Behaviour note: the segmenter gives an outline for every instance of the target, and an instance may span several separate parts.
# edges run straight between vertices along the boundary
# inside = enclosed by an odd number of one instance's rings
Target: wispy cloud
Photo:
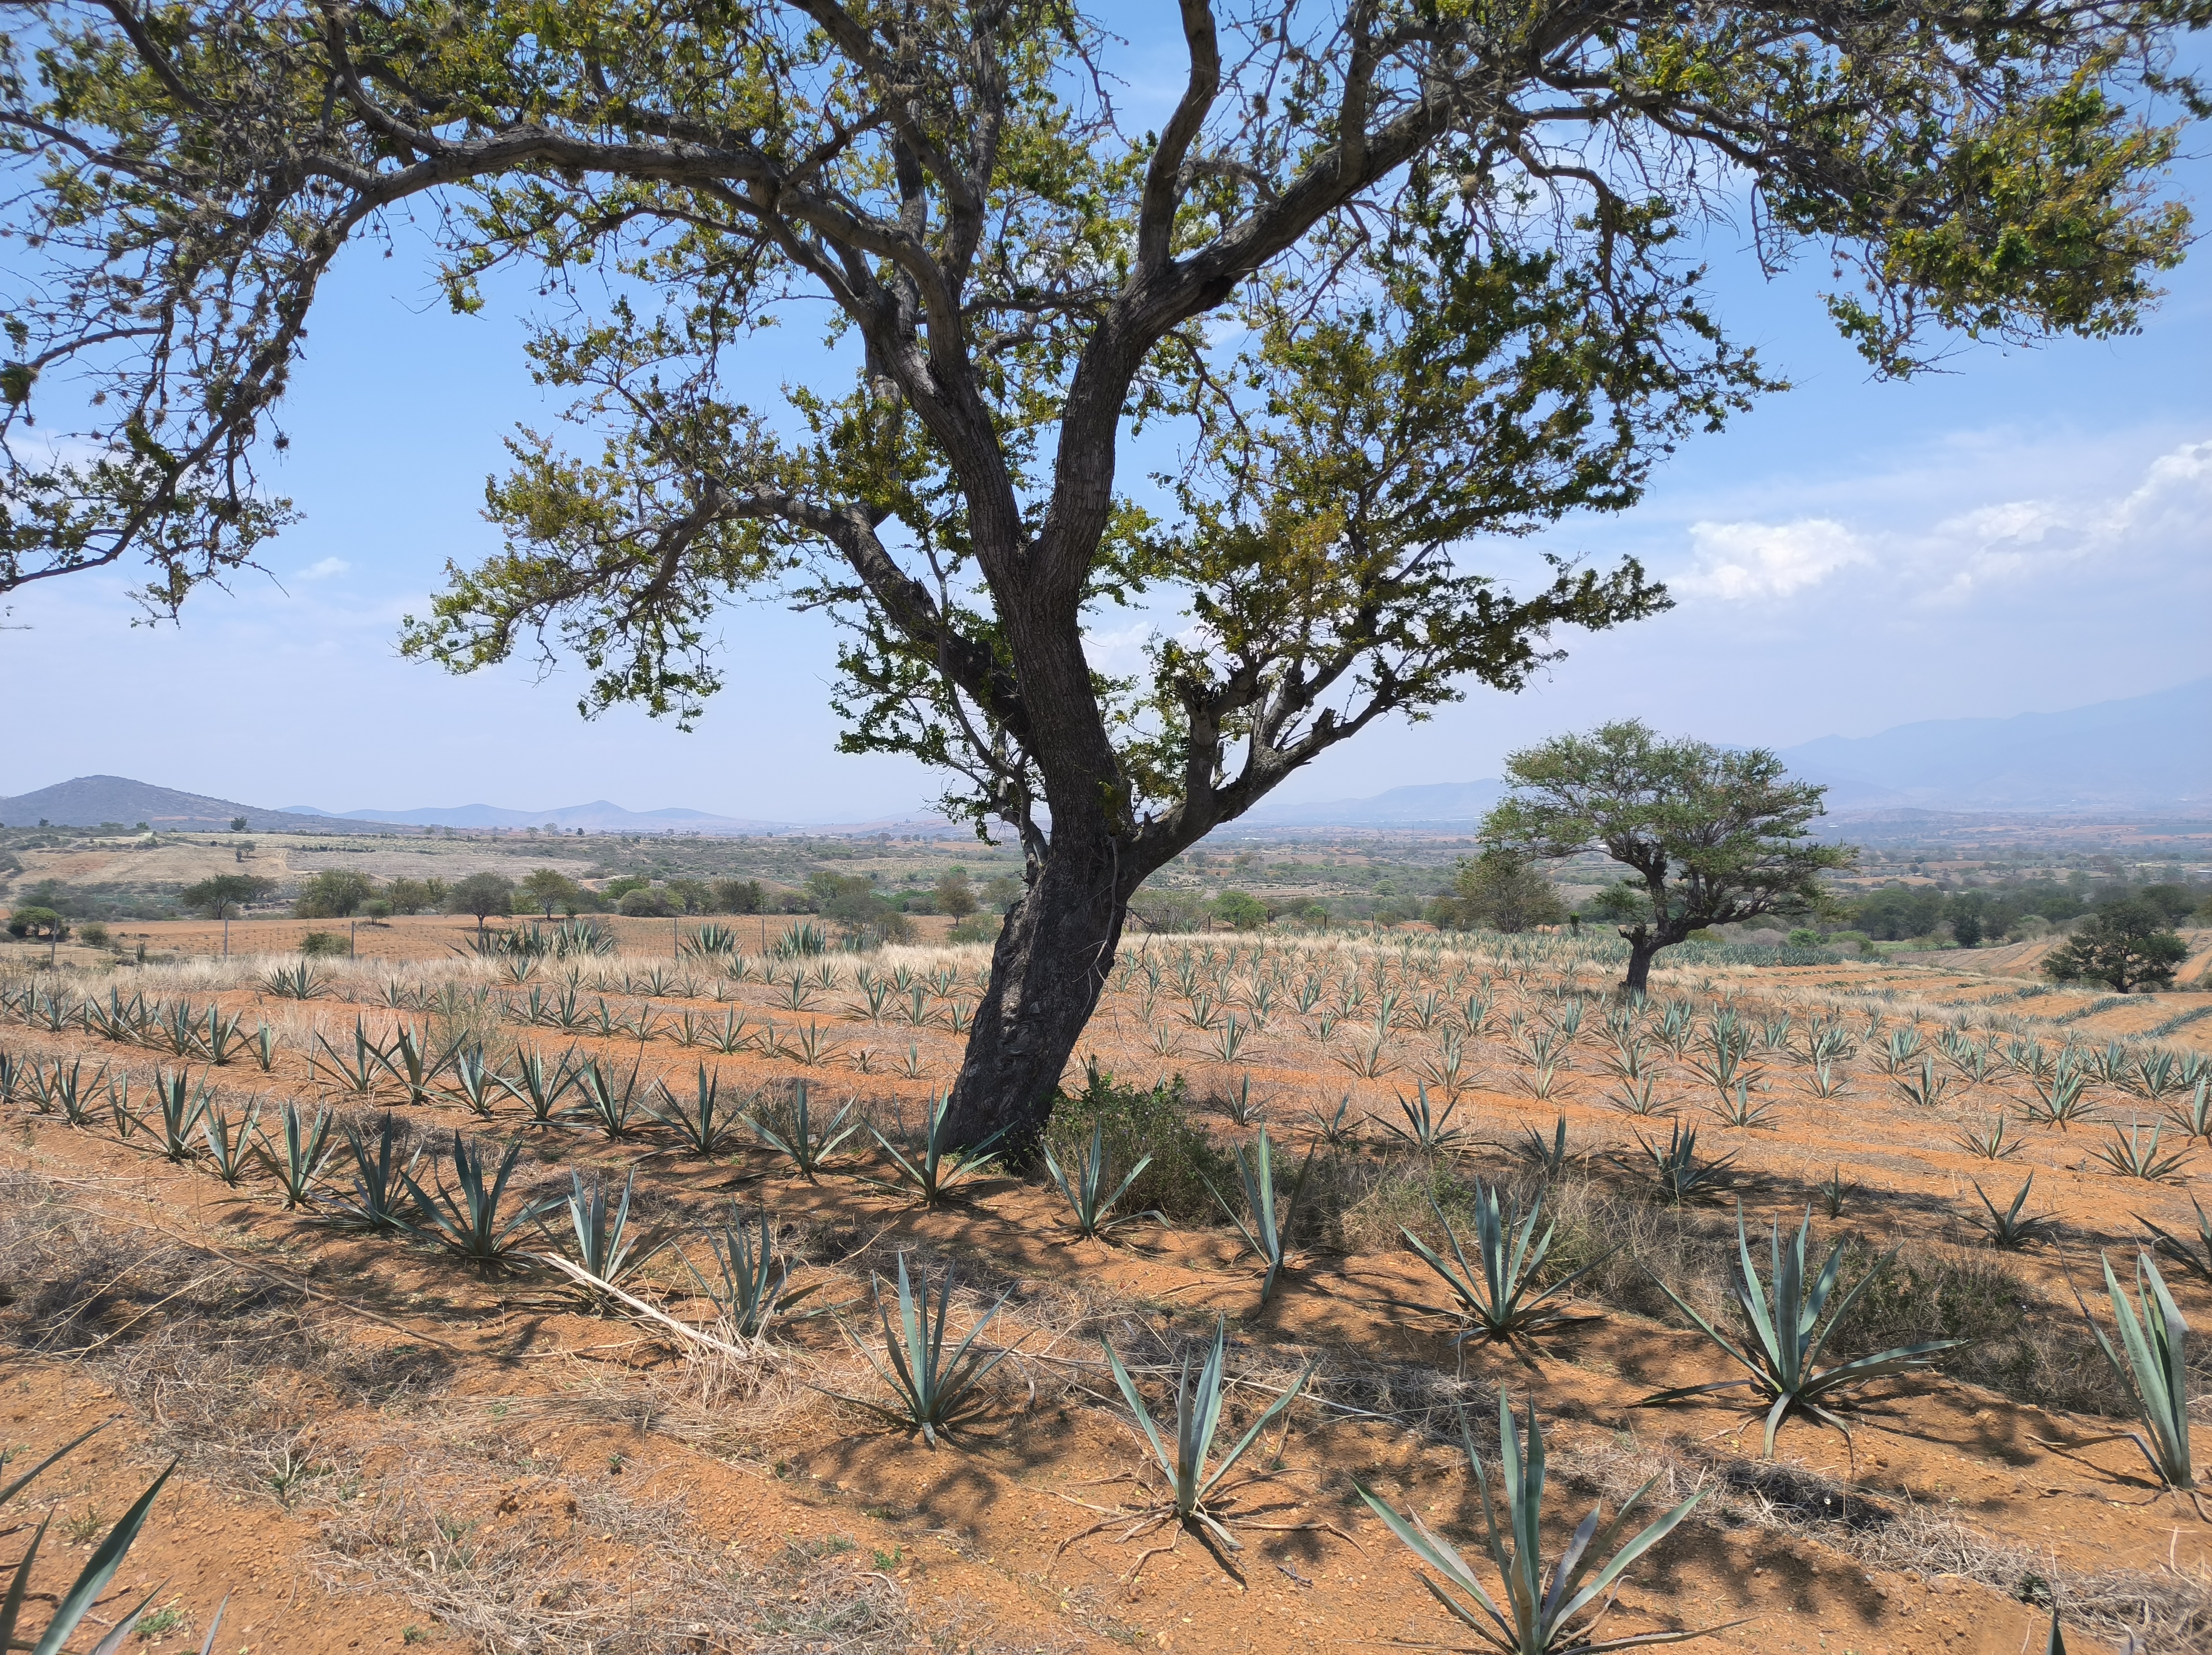
[[[1808,518],[1784,524],[1698,522],[1689,530],[1698,558],[1696,567],[1671,583],[1690,596],[1736,601],[1783,598],[1819,584],[1839,568],[1871,561],[1862,538],[1844,524],[1830,518]]]
[[[1874,590],[1919,608],[1942,609],[1999,596],[2048,592],[2069,580],[2134,579],[2201,567],[2212,548],[2212,441],[2183,443],[2142,464],[2132,482],[2116,489],[2113,478],[2078,485],[2072,492],[2032,494],[1962,506],[1954,501],[1919,525],[1893,508],[1881,523],[1848,520],[1847,516],[1695,522],[1687,526],[1694,561],[1669,583],[1685,596],[1726,603],[1778,602],[1807,595],[1839,570],[1862,565]]]
[[[345,560],[336,556],[326,556],[301,572],[299,578],[304,580],[319,580],[329,579],[349,572],[352,566]]]

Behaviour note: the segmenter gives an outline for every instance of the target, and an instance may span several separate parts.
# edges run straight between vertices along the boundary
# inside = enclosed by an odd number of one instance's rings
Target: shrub
[[[375,892],[374,882],[366,876],[349,869],[328,869],[316,874],[303,887],[295,903],[295,916],[304,918],[349,918],[356,913]]]
[[[670,918],[678,912],[678,906],[665,891],[648,887],[630,888],[621,894],[617,903],[617,911],[624,916],[644,918]]]
[[[939,876],[936,882],[933,897],[936,910],[957,920],[963,919],[978,911],[979,902],[965,870],[957,865]]]
[[[1266,924],[1268,917],[1266,906],[1259,900],[1243,891],[1227,888],[1212,903],[1212,913],[1217,919],[1239,931],[1256,930]]]
[[[70,926],[61,915],[51,908],[36,905],[17,907],[10,916],[6,927],[9,934],[19,938],[63,940],[70,935]]]
[[[758,881],[724,878],[713,881],[709,888],[712,911],[729,914],[757,914],[763,912],[766,904],[765,892]]]
[[[349,952],[348,939],[337,934],[318,931],[310,931],[302,937],[300,946],[301,954],[307,956],[342,955]]]
[[[377,897],[370,899],[362,906],[362,912],[365,917],[374,919],[388,918],[393,914],[393,908],[387,898]]]
[[[995,943],[1003,927],[1002,916],[979,912],[958,921],[948,932],[948,941],[957,943]]]
[[[1475,858],[1462,858],[1457,864],[1451,889],[1431,903],[1428,918],[1441,929],[1457,930],[1486,929],[1510,934],[1524,932],[1537,925],[1559,924],[1566,918],[1568,911],[1547,877],[1526,858],[1504,847],[1492,847]]]
[[[392,880],[385,888],[383,894],[395,913],[413,914],[426,909],[434,909],[441,906],[447,893],[447,882],[434,878],[424,880],[401,877]]]
[[[95,947],[106,947],[111,940],[107,927],[100,921],[90,921],[80,927],[79,935],[83,942]]]
[[[649,888],[652,883],[651,878],[642,876],[625,875],[609,879],[602,888],[603,893],[609,901],[619,902],[620,899],[632,892]]]
[[[501,875],[482,871],[462,879],[450,889],[441,906],[449,913],[474,915],[478,920],[480,933],[485,920],[493,914],[504,915],[512,912],[514,888],[513,882]]]
[[[1092,1062],[1081,1090],[1056,1099],[1047,1140],[1063,1163],[1088,1154],[1095,1128],[1103,1127],[1105,1151],[1113,1163],[1127,1167],[1148,1155],[1151,1162],[1121,1198],[1126,1209],[1154,1209],[1173,1222],[1211,1221],[1218,1212],[1212,1186],[1229,1190],[1239,1187],[1236,1167],[1197,1123],[1188,1087],[1181,1075],[1148,1088],[1125,1084]]]

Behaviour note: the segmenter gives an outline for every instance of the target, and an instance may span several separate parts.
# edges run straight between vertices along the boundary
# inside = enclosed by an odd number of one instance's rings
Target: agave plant
[[[201,1149],[193,1132],[210,1105],[210,1095],[204,1085],[191,1086],[186,1071],[181,1069],[173,1073],[157,1069],[154,1084],[161,1141],[161,1152],[164,1158],[179,1164],[196,1159]]]
[[[1172,1450],[1164,1440],[1139,1391],[1110,1342],[1102,1338],[1102,1346],[1121,1392],[1152,1451],[1155,1465],[1167,1482],[1167,1499],[1136,1513],[1119,1512],[1063,1542],[1060,1550],[1085,1536],[1126,1521],[1129,1525],[1120,1538],[1126,1542],[1171,1524],[1235,1552],[1243,1548],[1229,1525],[1223,1501],[1235,1490],[1225,1480],[1261,1439],[1265,1428],[1291,1405],[1315,1372],[1310,1365],[1259,1415],[1237,1442],[1216,1460],[1212,1452],[1225,1397],[1225,1323],[1218,1316],[1214,1341],[1194,1377],[1187,1351],[1180,1371]],[[1154,1551],[1141,1555],[1128,1578],[1132,1583]]]
[[[2169,1106],[2167,1115],[2188,1137],[2212,1140],[2212,1080],[2199,1078],[2195,1083],[2193,1090],[2185,1100]]]
[[[1553,1181],[1565,1176],[1569,1159],[1567,1123],[1563,1113],[1557,1118],[1554,1131],[1549,1140],[1535,1127],[1523,1127],[1522,1137],[1515,1147],[1517,1156],[1532,1166],[1545,1179]]]
[[[1991,1118],[1987,1127],[1978,1130],[1971,1125],[1961,1125],[1954,1134],[1954,1141],[1969,1154],[1985,1160],[1997,1161],[2016,1155],[2024,1148],[2024,1142],[2017,1137],[2008,1135],[2008,1116],[2000,1112]]]
[[[2131,1124],[2124,1135],[2115,1126],[2112,1143],[2093,1149],[2092,1154],[2121,1176],[2155,1182],[2172,1180],[2191,1154],[2186,1149],[2162,1155],[2159,1152],[2160,1125],[2154,1122],[2150,1140],[2146,1143],[2140,1139],[2140,1125]]]
[[[565,1112],[559,1108],[561,1100],[576,1085],[579,1072],[573,1064],[575,1050],[572,1047],[560,1055],[549,1075],[543,1054],[537,1047],[517,1053],[515,1073],[495,1076],[498,1085],[524,1106],[527,1125],[546,1127],[565,1124]]]
[[[1988,1214],[1987,1222],[1975,1221],[1993,1246],[2013,1251],[2051,1236],[2056,1233],[2057,1221],[2050,1216],[2024,1216],[2024,1209],[2034,1179],[2031,1173],[2007,1208],[2001,1212],[1977,1181],[1973,1185]]]
[[[1156,1210],[1109,1216],[1112,1209],[1151,1163],[1152,1155],[1142,1156],[1109,1191],[1107,1187],[1111,1177],[1105,1149],[1103,1120],[1095,1122],[1090,1149],[1071,1178],[1054,1156],[1048,1143],[1042,1148],[1048,1172],[1070,1209],[1071,1224],[1079,1240],[1101,1240],[1121,1226],[1149,1219],[1164,1223],[1164,1215]]]
[[[260,1105],[255,1103],[234,1128],[220,1104],[212,1104],[202,1112],[199,1125],[206,1146],[210,1169],[225,1185],[234,1188],[241,1182],[253,1158],[252,1147]]]
[[[305,1001],[319,997],[329,989],[329,979],[309,962],[303,961],[295,965],[275,968],[262,977],[261,985],[266,991],[279,997]]]
[[[1324,1115],[1318,1109],[1309,1112],[1318,1141],[1334,1148],[1350,1147],[1359,1140],[1367,1121],[1365,1112],[1352,1113],[1351,1095],[1347,1094],[1342,1096],[1334,1113]]]
[[[1748,1371],[1743,1379],[1664,1390],[1641,1399],[1637,1406],[1649,1406],[1741,1388],[1753,1389],[1767,1406],[1763,1454],[1771,1458],[1779,1424],[1791,1412],[1803,1411],[1850,1435],[1848,1428],[1830,1404],[1844,1392],[1875,1379],[1926,1370],[1934,1354],[1967,1343],[1958,1338],[1927,1341],[1882,1351],[1823,1369],[1817,1365],[1826,1343],[1848,1319],[1851,1308],[1898,1249],[1884,1253],[1837,1305],[1824,1330],[1815,1334],[1841,1269],[1844,1245],[1838,1241],[1808,1290],[1807,1264],[1811,1227],[1810,1207],[1793,1240],[1785,1246],[1778,1224],[1771,1227],[1771,1294],[1753,1262],[1740,1202],[1737,1209],[1740,1274],[1732,1285],[1748,1337],[1741,1347],[1711,1325],[1655,1275],[1654,1282],[1705,1336]]]
[[[386,1066],[383,1049],[368,1037],[363,1020],[357,1015],[350,1057],[318,1032],[314,1040],[319,1053],[310,1053],[311,1070],[328,1076],[332,1086],[354,1096],[367,1097],[377,1090],[380,1073]]]
[[[516,1234],[559,1203],[557,1197],[523,1203],[516,1211],[502,1219],[499,1210],[501,1198],[522,1153],[520,1142],[511,1143],[489,1184],[485,1180],[483,1149],[466,1141],[457,1130],[452,1136],[450,1155],[455,1185],[449,1191],[441,1175],[434,1179],[433,1190],[426,1191],[412,1173],[413,1162],[400,1175],[418,1210],[454,1253],[483,1269],[508,1264],[516,1250]]]
[[[1266,1266],[1261,1288],[1260,1305],[1264,1307],[1287,1258],[1287,1239],[1297,1203],[1312,1168],[1314,1151],[1310,1150],[1287,1199],[1278,1214],[1272,1144],[1264,1125],[1260,1131],[1249,1160],[1242,1146],[1233,1155],[1246,1198],[1249,1223],[1207,1179],[1207,1186],[1246,1242]]]
[[[1624,1079],[1603,1094],[1603,1100],[1632,1115],[1647,1117],[1671,1109],[1676,1100],[1662,1095],[1657,1089],[1657,1076],[1648,1070],[1635,1079]]]
[[[804,1081],[794,1082],[792,1103],[777,1124],[781,1131],[766,1125],[751,1113],[741,1117],[762,1143],[785,1157],[799,1174],[811,1183],[825,1167],[830,1156],[861,1129],[859,1122],[847,1123],[857,1103],[850,1099],[818,1131],[811,1123],[808,1084]]]
[[[552,1205],[565,1205],[580,1267],[599,1288],[617,1288],[625,1277],[668,1245],[669,1237],[659,1234],[645,1239],[630,1234],[630,1209],[635,1167],[626,1176],[619,1203],[610,1203],[607,1180],[602,1176],[587,1186],[580,1173],[571,1168],[572,1192],[563,1202],[556,1197]],[[605,1304],[604,1295],[587,1288],[586,1296],[594,1309]],[[539,1228],[558,1246],[561,1241],[541,1222]]]
[[[897,1256],[897,1330],[884,1306],[882,1278],[874,1278],[874,1300],[884,1335],[886,1363],[878,1361],[840,1317],[839,1326],[896,1395],[893,1406],[829,1392],[903,1428],[920,1432],[929,1446],[935,1448],[940,1434],[953,1434],[989,1405],[981,1383],[1012,1351],[980,1349],[975,1342],[1005,1303],[1004,1296],[975,1324],[947,1355],[944,1346],[953,1285],[950,1271],[936,1296],[933,1319],[929,1283],[911,1284],[903,1252]]]
[[[2128,1440],[2142,1452],[2163,1488],[2186,1494],[2202,1513],[2192,1464],[2189,1412],[2189,1374],[2185,1354],[2187,1326],[2149,1252],[2139,1252],[2136,1263],[2136,1300],[2131,1305],[2106,1257],[2100,1253],[2121,1347],[2118,1350],[2083,1305],[2083,1313],[2116,1375],[2135,1399],[2139,1419],[2148,1436],[2130,1432],[2097,1440]]]
[[[447,1063],[454,1079],[449,1092],[473,1115],[484,1121],[492,1119],[496,1094],[506,1089],[498,1071],[489,1065],[480,1046],[471,1046],[454,1048]]]
[[[1404,1128],[1385,1119],[1383,1127],[1399,1140],[1424,1153],[1439,1153],[1456,1149],[1465,1141],[1465,1129],[1449,1125],[1457,1105],[1449,1101],[1442,1112],[1432,1112],[1425,1083],[1418,1082],[1415,1097],[1410,1100],[1401,1094],[1395,1099],[1408,1124]]]
[[[374,1154],[351,1122],[343,1128],[354,1163],[353,1199],[338,1201],[332,1215],[338,1222],[379,1234],[414,1233],[419,1212],[410,1191],[411,1171],[420,1157],[419,1149],[403,1167],[398,1164],[396,1119],[388,1110],[382,1117]]]
[[[286,1210],[313,1203],[325,1166],[335,1147],[330,1141],[330,1115],[319,1109],[311,1123],[305,1120],[298,1103],[288,1100],[280,1106],[278,1118],[283,1136],[281,1148],[264,1135],[253,1152],[278,1184]]]
[[[2212,1221],[2192,1195],[2191,1199],[2197,1220],[2198,1236],[2194,1246],[2139,1215],[2134,1215],[2153,1234],[2153,1251],[2165,1253],[2197,1273],[2212,1281]]]
[[[33,1655],[58,1655],[104,1593],[143,1529],[152,1506],[177,1464],[173,1459],[114,1525],[67,1588],[58,1594],[42,1590],[34,1595],[54,1602],[53,1612],[36,1641],[18,1634],[22,1609],[32,1595],[31,1584],[41,1546],[52,1519],[51,1513],[38,1524],[23,1554],[7,1573],[4,1594],[0,1594],[0,1651],[28,1651]],[[160,1591],[158,1585],[137,1605],[121,1616],[93,1650],[92,1655],[118,1655]],[[105,1427],[105,1422],[53,1451],[26,1473],[0,1487],[0,1509],[37,1477]],[[201,1654],[210,1655],[222,1615],[219,1609]]]
[[[1503,1588],[1504,1606],[1491,1596],[1466,1558],[1413,1513],[1401,1514],[1355,1481],[1361,1499],[1418,1557],[1443,1578],[1441,1586],[1424,1575],[1422,1582],[1455,1618],[1504,1655],[1542,1655],[1567,1651],[1577,1655],[1692,1640],[1727,1628],[1646,1634],[1600,1640],[1593,1637],[1599,1616],[1577,1628],[1575,1619],[1603,1598],[1626,1569],[1682,1521],[1705,1496],[1695,1494],[1660,1517],[1599,1565],[1622,1532],[1630,1514],[1657,1480],[1656,1476],[1634,1492],[1600,1532],[1601,1507],[1592,1507],[1547,1578],[1540,1549],[1547,1451],[1531,1402],[1526,1409],[1525,1434],[1516,1435],[1508,1397],[1501,1391],[1499,1401],[1503,1523],[1483,1464],[1462,1414],[1461,1437],[1480,1491],[1488,1549]]]
[[[727,1147],[743,1118],[724,1107],[720,1098],[720,1072],[710,1073],[702,1063],[697,1066],[696,1082],[690,1100],[680,1100],[664,1081],[656,1089],[665,1107],[656,1106],[648,1100],[647,1108],[655,1119],[673,1130],[686,1151],[704,1157],[713,1157]]]
[[[1770,1097],[1753,1098],[1749,1081],[1739,1080],[1733,1094],[1723,1093],[1712,1108],[1717,1118],[1725,1125],[1745,1130],[1774,1130],[1780,1105]]]
[[[1454,1294],[1456,1312],[1468,1325],[1454,1343],[1461,1347],[1472,1339],[1512,1341],[1594,1318],[1571,1314],[1553,1301],[1612,1254],[1607,1253],[1538,1292],[1533,1289],[1551,1246],[1556,1226],[1547,1225],[1540,1238],[1534,1235],[1544,1206],[1540,1194],[1523,1215],[1516,1201],[1502,1208],[1497,1187],[1486,1188],[1478,1182],[1474,1189],[1478,1267],[1470,1264],[1456,1233],[1432,1199],[1431,1206],[1453,1256],[1449,1263],[1408,1228],[1401,1232],[1417,1254]]]
[[[2042,1078],[2032,1075],[2027,1078],[2034,1097],[2021,1103],[2023,1118],[2032,1124],[2056,1125],[2064,1131],[2074,1123],[2095,1120],[2095,1110],[2087,1094],[2089,1077],[2062,1058]]]
[[[629,1076],[618,1083],[611,1070],[596,1058],[588,1059],[576,1073],[575,1089],[580,1102],[568,1112],[568,1118],[590,1124],[611,1142],[632,1137],[642,1127],[641,1113],[647,1112],[637,1087],[642,1062],[641,1055]]]
[[[1622,1156],[1613,1157],[1624,1169],[1650,1179],[1659,1197],[1670,1205],[1682,1205],[1714,1197],[1725,1187],[1728,1169],[1736,1158],[1735,1151],[1710,1161],[1700,1159],[1697,1148],[1697,1126],[1686,1126],[1678,1119],[1672,1123],[1668,1143],[1661,1147],[1636,1134],[1644,1158],[1633,1161]]]
[[[997,1166],[999,1156],[992,1151],[1008,1129],[1000,1128],[974,1145],[955,1149],[949,1142],[950,1094],[933,1097],[927,1113],[921,1151],[910,1158],[872,1124],[868,1130],[894,1163],[896,1176],[890,1180],[867,1180],[883,1188],[909,1188],[921,1204],[932,1207],[968,1198],[968,1184]]]
[[[764,1206],[757,1214],[757,1242],[737,1204],[732,1203],[720,1237],[710,1234],[708,1240],[721,1280],[719,1287],[710,1282],[685,1258],[684,1264],[734,1339],[750,1341],[764,1339],[777,1318],[817,1289],[817,1283],[789,1291],[790,1263],[775,1254],[773,1228]]]
[[[1933,1058],[1923,1058],[1918,1076],[1908,1075],[1891,1081],[1892,1090],[1905,1102],[1920,1109],[1934,1109],[1942,1104],[1953,1088],[1954,1082],[1949,1076],[1938,1076]]]

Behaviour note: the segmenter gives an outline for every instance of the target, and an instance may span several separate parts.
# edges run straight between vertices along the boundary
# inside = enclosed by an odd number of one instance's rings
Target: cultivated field
[[[1231,1651],[1467,1644],[1354,1482],[1481,1555],[1460,1419],[1496,1471],[1498,1394],[1534,1406],[1552,1452],[1547,1544],[1656,1477],[1629,1530],[1696,1493],[1690,1517],[1628,1572],[1604,1634],[1740,1622],[1701,1647],[1781,1652],[2039,1651],[2054,1593],[2073,1649],[2202,1650],[2212,1639],[2212,1530],[2118,1432],[2142,1429],[2071,1291],[2111,1330],[2099,1251],[2130,1282],[2146,1222],[2196,1237],[2212,1021],[2202,996],[2094,997],[1914,965],[1662,963],[1646,1005],[1616,1004],[1603,946],[1551,940],[1133,943],[1072,1070],[1054,1153],[1072,1178],[1097,1119],[1119,1160],[1156,1156],[1116,1210],[1152,1215],[1086,1241],[1052,1183],[983,1168],[930,1203],[916,1194],[932,1096],[951,1079],[988,962],[981,948],[763,957],[752,920],[673,960],[652,921],[610,955],[463,960],[444,919],[377,933],[422,945],[335,964],[279,955],[4,978],[0,1254],[11,1449],[122,1419],[58,1472],[58,1555],[82,1552],[173,1454],[182,1464],[115,1585],[171,1607],[154,1647],[192,1648],[227,1591],[222,1649]],[[1812,1216],[1815,1264],[1843,1240],[1842,1293],[1897,1247],[1826,1348],[1825,1363],[1929,1338],[1972,1340],[1844,1398],[1850,1434],[1793,1416],[1769,1458],[1744,1392],[1638,1408],[1651,1392],[1741,1376],[1668,1294],[1737,1338],[1727,1302],[1740,1200],[1765,1270],[1766,1225]],[[1146,1522],[1163,1486],[1100,1343],[1109,1341],[1158,1420],[1172,1421],[1179,1365],[1211,1348],[1218,1318],[1228,1328],[1225,1449],[1303,1376],[1212,1504],[1241,1550]],[[1476,1258],[1480,1180],[1556,1224],[1538,1283],[1572,1279],[1561,1321],[1511,1341],[1479,1338],[1406,1232],[1451,1263],[1448,1231]],[[894,1406],[883,1320],[900,1262],[998,1361],[935,1447],[860,1405]],[[635,1248],[607,1293],[582,1283],[569,1197],[626,1187]],[[762,1214],[789,1290],[766,1329],[736,1282],[759,1263]],[[493,1173],[516,1150],[493,1225],[471,1227],[456,1143]],[[2002,1212],[2032,1173],[2021,1214],[2051,1222],[2023,1247],[1990,1246],[1977,1181]],[[2180,1310],[2212,1336],[2203,1250],[2162,1261]],[[1263,1130],[1273,1155],[1279,1274],[1250,1178]],[[811,1175],[794,1166],[802,1084],[811,1143],[858,1125]],[[380,1171],[387,1151],[440,1211],[435,1221]],[[1652,1154],[1694,1125],[1696,1150],[1666,1173]],[[287,1146],[328,1111],[328,1159]]]

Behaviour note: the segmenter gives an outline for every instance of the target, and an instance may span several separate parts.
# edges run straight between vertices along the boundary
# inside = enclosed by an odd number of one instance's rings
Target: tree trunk
[[[1054,1091],[1103,991],[1118,947],[1127,894],[1141,876],[1118,865],[1112,838],[1102,825],[1090,833],[1083,824],[1056,822],[1051,845],[1026,894],[1010,913],[994,950],[991,983],[977,1010],[961,1069],[951,1090],[946,1125],[952,1143],[970,1145],[1004,1128],[1001,1147],[1018,1165],[1032,1156],[1049,1118]]]
[[[1641,995],[1647,992],[1648,977],[1652,962],[1662,944],[1658,942],[1642,936],[1630,937],[1631,954],[1623,987],[1626,992]]]

